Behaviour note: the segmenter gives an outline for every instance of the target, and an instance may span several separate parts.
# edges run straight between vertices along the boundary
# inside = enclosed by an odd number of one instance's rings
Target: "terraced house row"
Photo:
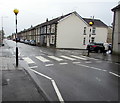
[[[60,48],[64,48],[81,49],[86,49],[87,44],[91,42],[97,42],[102,43],[107,41],[108,28],[109,27],[100,20],[96,19],[82,18],[77,12],[73,12],[50,20],[46,19],[46,22],[40,24],[35,26],[28,29],[26,29],[18,33],[18,38],[26,40],[35,40],[37,45],[51,47]],[[94,23],[91,27],[88,23],[92,21]]]

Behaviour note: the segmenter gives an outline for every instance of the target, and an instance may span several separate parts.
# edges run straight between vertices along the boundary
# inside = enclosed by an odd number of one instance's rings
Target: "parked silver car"
[[[25,42],[23,43],[29,44],[30,42],[30,40],[25,40]]]
[[[30,44],[32,45],[36,45],[36,41],[34,40],[30,40]]]

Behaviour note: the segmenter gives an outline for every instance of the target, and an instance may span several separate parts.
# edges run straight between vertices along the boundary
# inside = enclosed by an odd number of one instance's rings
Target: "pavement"
[[[19,65],[20,66],[16,67],[15,62],[15,58],[12,54],[11,56],[10,50],[10,46],[9,48],[6,44],[4,47],[0,47],[0,102],[6,103],[9,102],[18,102],[22,101],[23,103],[23,101],[28,102],[34,102],[32,101],[36,102],[43,101],[43,102],[47,101],[47,100],[43,93],[41,92],[43,91],[39,91],[36,85],[32,79],[25,70],[24,68]]]

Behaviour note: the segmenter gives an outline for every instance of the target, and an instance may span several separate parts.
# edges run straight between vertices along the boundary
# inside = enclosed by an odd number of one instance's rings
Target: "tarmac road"
[[[120,75],[118,71],[120,64],[112,62],[106,61],[100,59],[96,59],[88,57],[81,55],[81,53],[77,54],[73,52],[66,52],[63,50],[57,50],[48,48],[44,48],[35,46],[31,46],[26,44],[20,43],[18,43],[19,51],[19,57],[22,59],[20,60],[23,64],[22,63],[23,67],[25,62],[28,66],[28,69],[36,74],[37,77],[40,82],[40,86],[45,92],[50,99],[54,101],[118,101],[119,94],[118,92],[119,88],[119,84],[118,81],[120,77]],[[15,49],[14,51],[15,46],[15,42],[14,41],[6,40],[5,42],[10,46],[12,54],[15,55]]]

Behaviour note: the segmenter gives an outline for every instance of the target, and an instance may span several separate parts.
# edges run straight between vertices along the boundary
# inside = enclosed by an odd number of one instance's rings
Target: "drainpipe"
[[[56,48],[57,36],[57,23],[55,23],[55,48]]]
[[[115,24],[115,16],[116,18],[115,14],[116,16],[116,11],[114,11],[114,16],[113,21],[113,25],[112,38],[112,54],[113,52],[113,48],[114,40],[114,36]]]

